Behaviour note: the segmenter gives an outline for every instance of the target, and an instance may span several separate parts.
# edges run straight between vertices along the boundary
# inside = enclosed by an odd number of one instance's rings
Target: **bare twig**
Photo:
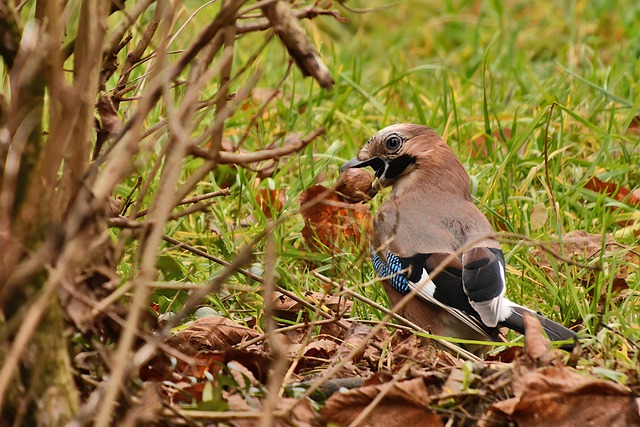
[[[276,335],[276,326],[273,317],[273,299],[275,287],[275,276],[276,250],[273,232],[273,223],[269,223],[266,235],[265,278],[263,282],[264,304],[264,313],[267,337],[267,341],[274,361],[271,370],[267,386],[267,393],[266,400],[263,405],[263,415],[260,425],[263,427],[270,427],[273,423],[273,414],[278,398],[287,361],[282,347],[280,344]]]
[[[226,196],[230,194],[230,190],[227,188],[221,190],[190,197],[184,199],[179,202],[178,205],[182,205],[187,204],[200,202],[208,199],[222,196]],[[148,211],[146,209],[139,212],[134,217],[137,218],[147,215]]]
[[[297,19],[312,19],[318,16],[324,15],[327,16],[332,16],[337,20],[342,22],[346,20],[339,15],[338,11],[332,10],[321,10],[314,5],[298,10],[294,11],[294,14]],[[271,24],[268,19],[256,19],[251,22],[245,23],[236,23],[236,34],[242,34],[259,31],[264,31],[271,28]]]
[[[96,427],[106,427],[110,422],[112,414],[112,409],[128,370],[130,358],[130,353],[134,340],[136,331],[146,305],[150,289],[143,283],[153,280],[157,274],[156,267],[156,259],[157,249],[161,241],[163,227],[173,208],[172,197],[174,185],[179,176],[181,163],[187,148],[188,138],[183,137],[176,139],[174,148],[168,153],[150,216],[151,224],[140,247],[140,273],[135,282],[132,304],[127,317],[127,322],[121,334],[111,371],[110,380],[106,385],[104,393],[104,398],[96,418]],[[165,50],[173,19],[173,9],[162,3],[157,4],[160,10],[158,17],[162,24],[162,39],[159,50],[162,54]],[[163,55],[159,55],[158,67],[162,67]],[[179,131],[174,129],[178,135]],[[169,122],[173,123],[170,117]]]
[[[274,31],[282,41],[304,75],[313,77],[320,85],[324,89],[331,89],[335,83],[330,74],[326,66],[320,57],[318,52],[311,43],[307,35],[293,12],[289,3],[285,1],[279,1],[268,5],[264,8],[265,14],[272,25]]]
[[[325,132],[324,128],[318,128],[310,133],[308,136],[295,143],[282,147],[257,151],[256,152],[244,153],[219,152],[219,164],[236,164],[240,165],[274,159],[291,154],[304,148],[316,138],[324,134]],[[197,156],[212,160],[208,151],[195,146],[191,146],[191,153]]]
[[[139,0],[132,6],[126,10],[122,11],[126,18],[119,21],[118,25],[112,30],[108,39],[105,43],[105,52],[103,62],[103,73],[101,77],[101,83],[104,84],[115,70],[116,57],[118,53],[125,45],[122,40],[127,30],[133,26],[138,18],[155,0]],[[150,40],[149,34],[144,33],[143,39]],[[139,42],[139,47],[141,46]]]
[[[124,89],[128,82],[130,75],[134,68],[136,63],[142,58],[142,56],[148,47],[159,26],[160,12],[163,7],[156,7],[152,17],[136,46],[127,56],[122,68],[118,81],[114,90],[114,93],[119,94]],[[119,96],[116,96],[113,101],[117,110],[120,102]]]

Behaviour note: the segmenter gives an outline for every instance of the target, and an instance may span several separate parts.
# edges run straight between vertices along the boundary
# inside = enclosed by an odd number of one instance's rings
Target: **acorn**
[[[339,199],[344,202],[355,203],[364,202],[368,202],[371,198],[370,194],[373,181],[372,175],[364,169],[351,168],[344,170],[339,176],[335,188]]]

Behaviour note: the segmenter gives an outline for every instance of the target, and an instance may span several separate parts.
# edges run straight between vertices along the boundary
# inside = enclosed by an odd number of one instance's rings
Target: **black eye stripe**
[[[384,178],[389,180],[397,177],[403,173],[407,167],[416,162],[416,158],[408,154],[404,154],[390,161],[384,173]]]

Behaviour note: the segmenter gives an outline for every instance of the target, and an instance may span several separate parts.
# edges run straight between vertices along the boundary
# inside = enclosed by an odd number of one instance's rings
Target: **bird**
[[[394,305],[414,289],[418,288],[417,298],[412,298],[405,306],[401,315],[434,335],[480,341],[501,341],[500,328],[505,327],[524,334],[524,313],[535,315],[551,341],[565,341],[561,348],[571,350],[577,341],[576,333],[532,310],[512,302],[506,297],[505,258],[490,222],[472,201],[469,176],[454,152],[433,129],[422,125],[403,123],[385,127],[368,140],[355,157],[342,166],[341,172],[351,168],[372,167],[376,180],[370,192],[372,198],[384,187],[393,187],[374,217],[371,241],[372,263],[377,275],[381,278],[390,303]],[[467,344],[467,350],[483,355],[490,346]]]

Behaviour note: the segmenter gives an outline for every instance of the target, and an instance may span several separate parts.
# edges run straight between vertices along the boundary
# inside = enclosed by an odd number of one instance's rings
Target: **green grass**
[[[471,175],[474,200],[496,228],[544,242],[576,229],[599,235],[620,233],[620,219],[640,219],[638,209],[583,188],[592,176],[632,189],[640,187],[640,138],[626,131],[640,104],[640,4],[632,1],[551,2],[527,1],[399,1],[386,10],[360,16],[341,11],[350,20],[343,24],[324,17],[305,24],[337,82],[328,93],[295,70],[282,87],[282,95],[269,107],[243,146],[248,149],[261,148],[288,132],[307,132],[324,125],[328,133],[301,153],[279,163],[273,178],[259,182],[255,172],[227,167],[214,171],[198,188],[202,193],[219,189],[223,181],[231,182],[231,195],[217,200],[211,213],[193,215],[175,222],[167,231],[170,236],[229,260],[239,248],[263,230],[268,222],[255,201],[259,188],[284,189],[287,201],[275,233],[278,248],[278,284],[300,294],[307,290],[323,290],[319,282],[308,272],[312,264],[324,273],[378,302],[388,304],[380,286],[369,284],[375,276],[366,257],[351,247],[332,257],[305,251],[301,235],[303,220],[295,213],[300,192],[316,182],[332,187],[341,165],[377,130],[395,122],[416,122],[432,126],[454,149]],[[637,234],[618,239],[622,245],[616,253],[575,260],[586,264],[603,263],[606,269],[596,273],[558,260],[551,262],[554,280],[531,254],[531,246],[512,241],[503,245],[508,264],[508,293],[511,298],[568,325],[579,324],[586,348],[581,363],[601,367],[602,376],[612,376],[606,369],[635,371],[638,364],[640,329],[638,318],[640,275],[636,264],[625,291],[611,291],[615,273],[630,247],[638,248]],[[262,302],[258,284],[238,274],[229,281],[227,289],[207,301],[214,309],[238,321],[261,317]],[[162,279],[204,283],[221,267],[168,244],[161,269]],[[288,57],[277,40],[273,40],[257,63],[263,73],[258,86],[271,88],[282,78]],[[227,137],[235,143],[260,104],[251,103],[227,123]],[[242,40],[236,50],[239,61],[250,56],[262,39],[253,35]],[[488,155],[476,154],[470,142],[478,136],[497,132],[498,137],[489,137]],[[356,301],[351,316],[369,319],[381,318],[379,311]],[[185,291],[156,293],[155,299],[176,309]],[[264,241],[256,246],[254,268],[260,269],[264,260]],[[195,116],[203,127],[211,122],[212,112],[204,109]],[[120,271],[127,277],[129,257],[124,259]],[[186,10],[194,11],[200,2],[186,2]],[[499,136],[502,129],[511,130],[506,142]],[[547,182],[544,160],[545,149],[549,156]],[[185,167],[185,178],[199,161]],[[549,195],[557,201],[558,218]],[[379,198],[370,203],[374,211],[380,203]],[[206,14],[197,17],[195,23],[206,20]],[[253,222],[241,223],[252,214]],[[601,328],[603,322],[616,331]],[[550,104],[556,103],[549,118]]]

